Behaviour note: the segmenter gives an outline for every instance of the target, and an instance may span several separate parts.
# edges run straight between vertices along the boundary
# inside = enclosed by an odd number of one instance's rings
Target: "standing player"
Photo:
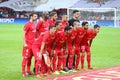
[[[22,64],[22,74],[24,78],[26,75],[26,71],[25,73],[26,70],[25,69],[27,66],[27,73],[31,75],[32,74],[30,70],[32,55],[33,55],[32,50],[31,48],[33,43],[35,39],[36,29],[34,22],[37,18],[37,14],[36,13],[32,13],[31,15],[30,13],[30,18],[29,22],[26,23],[24,27],[23,39],[24,43],[23,46],[23,50],[22,57],[23,55]]]
[[[81,57],[81,67],[84,71],[84,63],[85,51],[87,54],[87,59],[88,69],[93,69],[91,65],[91,56],[90,47],[92,43],[92,41],[96,36],[100,29],[100,26],[98,25],[94,25],[94,28],[86,31],[86,33],[82,40],[81,45],[82,56]]]
[[[68,26],[66,27],[65,27],[64,31],[59,31],[57,35],[60,35],[58,36],[57,36],[56,40],[55,51],[58,57],[58,71],[62,72],[61,71],[61,69],[66,69],[66,58],[68,54],[67,49],[66,51],[67,47],[67,41],[69,38],[68,37],[72,30],[72,28]]]
[[[68,22],[69,24],[69,26],[73,26],[73,24],[75,21],[80,22],[79,20],[80,12],[78,10],[74,10],[72,14],[73,14],[72,20],[71,18]],[[75,67],[75,57],[74,55],[73,67]],[[67,61],[68,63],[68,58]],[[68,55],[68,57],[69,57],[69,56]],[[66,65],[67,65],[67,64],[66,63]]]
[[[40,34],[46,31],[48,31],[49,27],[48,19],[49,17],[49,15],[46,11],[45,13],[44,11],[43,16],[41,21],[40,19],[37,25],[36,31],[37,35],[38,38]]]
[[[56,21],[58,17],[57,18],[57,13],[55,12],[51,12],[50,15],[50,20],[48,20],[49,26],[55,26]]]
[[[75,50],[76,58],[76,62],[75,69],[78,70],[79,70],[78,66],[80,61],[80,51],[81,53],[80,45],[81,41],[83,38],[85,34],[87,29],[88,29],[88,22],[82,22],[82,27],[79,28],[78,31],[75,42]]]
[[[62,27],[63,32],[65,28],[65,27],[69,25],[67,18],[68,20],[68,16],[66,15],[62,15],[62,21],[61,19]]]
[[[59,71],[61,72],[61,70],[62,68],[61,68],[63,64],[63,68],[65,68],[66,66],[66,61],[67,53],[66,55],[67,51],[66,48],[67,50],[66,46],[67,48],[67,41],[68,37],[71,32],[72,28],[68,26],[64,28],[66,29],[63,31],[57,31],[55,42],[55,46],[54,47],[55,53],[53,57],[53,61],[54,65],[53,66],[53,70],[54,74],[59,74],[58,70]],[[60,22],[58,23],[62,26]],[[56,27],[57,29],[57,26]]]
[[[73,13],[73,18],[68,21],[69,22],[69,26],[73,26],[73,24],[75,21],[79,22],[79,19],[78,19],[80,15],[80,12],[78,10],[74,10]]]
[[[46,47],[47,47],[47,43],[48,45],[50,41],[51,42],[52,39],[53,41],[54,35],[56,30],[55,27],[51,26],[49,27],[49,31],[45,32],[45,34],[39,36],[39,37],[34,43],[32,47],[32,49],[34,53],[35,60],[37,61],[35,67],[35,69],[36,77],[39,78],[41,77],[38,75],[38,71],[40,68],[41,66],[41,75],[45,75],[46,71],[44,68],[47,66],[49,67],[51,66],[45,65],[45,63],[43,64],[42,62],[41,64],[41,58],[43,62],[44,61],[45,62],[45,61],[43,57],[44,54],[47,54]],[[42,59],[41,57],[42,55]]]
[[[55,27],[56,27],[56,37],[58,37],[59,36],[58,33],[61,31],[62,28],[62,25],[61,22],[58,21],[55,23]],[[56,71],[56,61],[57,61],[57,54],[56,53],[53,54],[52,52],[52,57],[54,58],[52,59],[52,67],[53,67],[53,72],[55,72]],[[56,38],[55,41],[53,43],[54,44],[52,48],[52,50],[54,50],[54,47],[57,43],[56,43]],[[52,45],[52,44],[51,45]],[[53,52],[53,51],[52,51]]]
[[[69,66],[68,66],[70,70],[73,68],[73,64],[75,52],[75,39],[77,35],[77,30],[79,27],[79,22],[75,21],[73,24],[73,28],[68,40],[67,39],[68,44],[67,42],[68,46],[68,55],[69,53],[68,62]]]

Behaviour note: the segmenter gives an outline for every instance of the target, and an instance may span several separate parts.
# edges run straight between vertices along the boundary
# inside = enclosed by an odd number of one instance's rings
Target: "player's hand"
[[[35,38],[35,41],[39,39],[37,38]]]
[[[44,32],[40,32],[42,33],[39,35],[43,36],[44,34]]]
[[[61,51],[63,52],[64,50],[62,47]]]
[[[55,51],[53,50],[51,50],[51,56],[53,57],[55,53]]]
[[[24,42],[24,47],[28,47],[29,46],[25,43]]]
[[[38,53],[38,60],[41,60],[42,58],[42,54],[40,53]]]
[[[68,49],[66,49],[65,52],[65,54],[68,54]]]
[[[73,50],[75,50],[75,46],[73,46]]]

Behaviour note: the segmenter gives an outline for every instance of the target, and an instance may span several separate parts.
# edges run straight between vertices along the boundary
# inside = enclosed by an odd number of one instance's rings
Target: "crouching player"
[[[90,49],[92,42],[92,41],[96,36],[100,29],[100,26],[98,25],[94,25],[94,28],[92,29],[87,30],[85,35],[82,40],[81,45],[81,49],[82,53],[81,58],[81,67],[84,71],[84,63],[85,51],[87,54],[87,59],[88,69],[93,69],[93,67],[91,65],[91,54]]]
[[[76,61],[75,68],[76,70],[80,70],[79,66],[78,68],[80,60],[80,55],[81,49],[80,48],[80,44],[86,32],[86,29],[88,29],[88,22],[82,22],[82,27],[79,28],[78,31],[75,42],[75,47]],[[79,25],[78,24],[78,26],[79,26]]]
[[[35,40],[36,27],[34,23],[34,22],[37,18],[37,14],[36,13],[32,13],[31,15],[30,13],[30,18],[29,22],[26,23],[24,27],[23,39],[24,41],[23,49],[22,56],[23,56],[22,63],[22,76],[25,77],[26,76],[26,72],[25,68],[27,67],[27,72],[30,76],[32,74],[30,70],[31,65],[31,61],[33,54],[32,49],[32,45]]]
[[[66,58],[68,54],[67,49],[66,51],[67,47],[67,41],[68,37],[71,32],[72,28],[68,26],[66,27],[65,27],[64,31],[58,31],[57,34],[55,41],[56,45],[55,43],[55,55],[57,55],[58,61],[58,65],[56,65],[56,66],[59,72],[63,72],[62,69],[65,69],[66,65]],[[59,74],[55,69],[54,72],[55,74]],[[56,63],[56,62],[55,61],[55,63]],[[59,67],[57,67],[57,66],[58,66]]]
[[[41,75],[45,74],[46,72],[46,68],[49,67],[50,67],[50,62],[47,62],[45,58],[48,57],[49,54],[48,54],[46,50],[47,46],[48,43],[49,45],[50,40],[54,38],[55,37],[51,37],[54,36],[56,29],[55,27],[51,26],[49,27],[49,31],[45,32],[43,35],[39,36],[38,40],[35,41],[32,47],[33,53],[34,51],[34,56],[36,60],[37,61],[35,65],[36,65],[35,68],[36,77],[39,78],[41,77],[38,75],[38,70],[41,69]],[[46,57],[43,55],[46,54]]]

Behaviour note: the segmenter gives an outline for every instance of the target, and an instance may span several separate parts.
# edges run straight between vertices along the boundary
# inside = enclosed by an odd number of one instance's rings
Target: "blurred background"
[[[81,23],[83,21],[88,21],[91,26],[97,23],[98,24],[101,26],[112,27],[119,27],[120,25],[120,5],[117,3],[120,3],[120,0],[56,0],[58,1],[54,0],[0,0],[0,23],[9,23],[22,24],[26,23],[27,20],[28,22],[29,14],[32,12],[36,12],[39,14],[39,18],[40,17],[44,11],[50,12],[51,11],[56,11],[58,14],[58,20],[60,20],[62,14],[68,14],[70,19],[71,17],[72,19],[72,11],[76,9],[80,10],[80,12],[81,14],[79,19]]]

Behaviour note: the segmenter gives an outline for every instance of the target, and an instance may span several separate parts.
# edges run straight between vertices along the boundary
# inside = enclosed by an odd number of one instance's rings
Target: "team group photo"
[[[120,40],[119,36],[120,34],[120,17],[119,12],[120,14],[119,6],[115,7],[111,5],[117,3],[117,1],[107,0],[84,0],[66,1],[66,3],[62,2],[63,0],[59,1],[51,2],[55,0],[30,0],[32,1],[24,0],[17,1],[9,0],[1,0],[0,5],[0,42],[0,54],[1,52],[0,62],[1,80],[120,80],[120,68],[119,64],[120,60],[119,56]],[[82,7],[83,2],[86,7]],[[106,7],[104,7],[108,4],[111,4]],[[3,7],[4,4],[7,7]]]

